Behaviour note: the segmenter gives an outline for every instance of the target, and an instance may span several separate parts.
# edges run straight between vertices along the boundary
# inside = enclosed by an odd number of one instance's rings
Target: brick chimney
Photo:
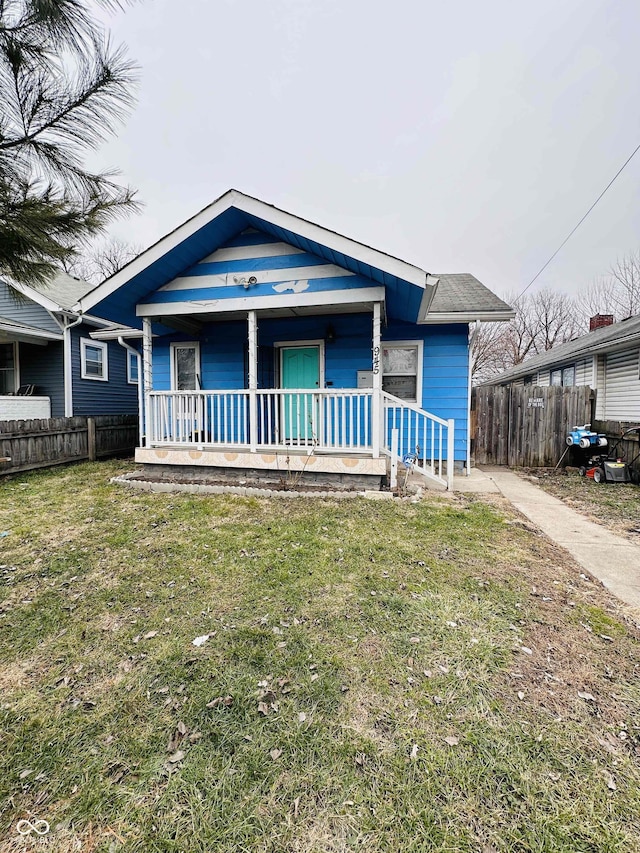
[[[598,314],[590,318],[590,324],[589,331],[593,331],[598,329],[604,327],[614,324],[614,316],[611,314]]]

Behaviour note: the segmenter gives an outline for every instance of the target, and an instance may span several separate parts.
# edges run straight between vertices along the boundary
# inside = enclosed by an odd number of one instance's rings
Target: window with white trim
[[[129,384],[139,384],[138,356],[130,351],[127,351],[127,380]]]
[[[102,342],[81,338],[80,343],[81,365],[81,378],[86,379],[104,381],[108,381],[108,346],[106,342]]]
[[[413,402],[418,402],[418,398],[422,396],[418,390],[421,386],[421,342],[391,342],[382,344],[382,384],[383,390],[401,399]]]

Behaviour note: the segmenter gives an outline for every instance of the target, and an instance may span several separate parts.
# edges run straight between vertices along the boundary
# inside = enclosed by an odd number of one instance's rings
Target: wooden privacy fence
[[[633,462],[633,468],[640,469],[640,436],[637,431],[630,434],[625,438],[621,439],[622,434],[631,428],[640,426],[640,422],[600,421],[595,421],[592,427],[595,431],[605,433],[609,439],[609,447],[613,451],[615,447],[615,454],[629,463]]]
[[[138,441],[138,418],[134,415],[103,415],[92,417],[80,417],[6,421],[0,422],[0,461],[0,474],[12,473],[74,461],[89,460],[132,452]]]
[[[540,467],[555,466],[566,449],[566,436],[573,426],[591,422],[595,396],[590,387],[551,387],[521,386],[517,387],[483,386],[474,389],[472,397],[472,422],[475,426],[472,449],[477,464],[508,465],[518,467]]]

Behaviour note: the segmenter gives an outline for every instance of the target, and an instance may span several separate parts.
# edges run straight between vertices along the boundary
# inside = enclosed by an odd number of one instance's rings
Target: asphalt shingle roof
[[[511,307],[468,272],[457,274],[434,274],[439,280],[434,296],[429,309],[429,313],[461,313],[493,311],[509,311]]]
[[[531,358],[519,365],[506,371],[483,384],[489,385],[500,384],[533,373],[541,368],[568,361],[583,355],[587,355],[595,350],[604,351],[615,348],[627,339],[640,341],[640,314],[608,326],[600,328]]]
[[[89,283],[71,276],[61,270],[52,281],[45,286],[37,286],[32,288],[59,305],[62,309],[69,310],[83,296],[93,289],[95,285]]]

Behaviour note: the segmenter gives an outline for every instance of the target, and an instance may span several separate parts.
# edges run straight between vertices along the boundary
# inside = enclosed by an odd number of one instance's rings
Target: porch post
[[[146,448],[151,445],[151,418],[150,395],[152,388],[152,334],[151,319],[147,317],[143,317],[142,321],[143,331],[143,374],[142,378],[143,384],[144,408],[144,439],[140,438]]]
[[[381,395],[382,387],[381,358],[381,302],[375,302],[373,306],[372,364],[373,375],[372,380],[372,449],[374,458],[378,458],[380,454],[382,435],[381,437],[382,417],[382,399]]]
[[[250,448],[250,452],[256,452],[257,448],[258,431],[257,427],[258,425],[257,392],[257,315],[255,310],[248,311],[248,357],[249,367],[248,374],[249,396],[249,426]]]

